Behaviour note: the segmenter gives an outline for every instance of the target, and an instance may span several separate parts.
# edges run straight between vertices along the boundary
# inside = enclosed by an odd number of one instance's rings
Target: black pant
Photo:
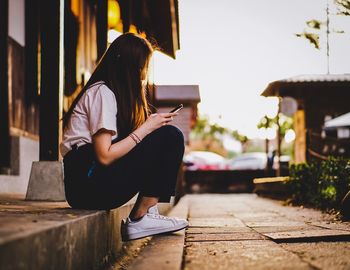
[[[142,196],[159,197],[159,202],[169,202],[172,195],[175,195],[175,191],[178,171],[183,157],[184,149],[184,140],[182,132],[177,128],[171,125],[166,125],[154,131],[148,135],[126,155],[107,166],[103,166],[97,161],[92,144],[87,144],[82,146],[77,149],[69,151],[64,157],[64,181],[66,198],[71,207],[85,209],[109,209],[116,208],[124,204],[139,192]]]

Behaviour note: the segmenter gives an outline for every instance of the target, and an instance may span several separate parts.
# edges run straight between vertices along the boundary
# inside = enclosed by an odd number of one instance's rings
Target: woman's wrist
[[[136,136],[138,139],[142,141],[144,137],[146,137],[148,134],[146,130],[141,126],[140,127],[133,131],[133,132]]]
[[[145,124],[144,124],[140,126],[133,132],[136,132],[136,136],[137,135],[142,139],[152,132],[152,131],[149,127],[149,125]]]
[[[132,132],[131,131],[130,136],[132,136],[133,139],[138,143],[139,143],[143,140],[134,132]]]
[[[133,132],[132,131],[129,135],[130,138],[134,141],[136,145],[140,143],[141,141],[141,139]]]

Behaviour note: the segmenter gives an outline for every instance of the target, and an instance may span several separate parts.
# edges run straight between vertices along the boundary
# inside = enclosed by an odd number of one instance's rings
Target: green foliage
[[[277,121],[279,122],[280,128],[280,133],[283,137],[289,129],[293,129],[293,119],[279,112],[278,117],[270,118],[266,116],[263,117],[257,125],[258,130],[259,129],[264,128],[271,128],[272,126],[277,125]]]
[[[206,118],[202,117],[197,119],[196,124],[192,130],[192,134],[197,137],[201,137],[201,138],[206,135],[208,130],[207,127],[209,124],[209,120]]]
[[[316,49],[320,49],[320,45],[319,38],[320,40],[319,34],[308,32],[305,31],[299,34],[296,34],[297,37],[299,37],[307,39]]]
[[[325,26],[325,22],[321,22],[320,20],[313,19],[308,21],[307,20],[306,25],[311,29],[308,31],[305,30],[301,33],[295,35],[298,37],[299,37],[307,39],[316,49],[320,49],[320,33],[310,32],[310,30],[321,30],[321,28],[324,24]]]
[[[312,19],[306,22],[307,27],[308,28],[301,33],[294,34],[298,37],[303,38],[309,41],[315,48],[319,50],[321,48],[320,45],[320,35],[322,34],[326,34],[331,32],[340,34],[345,32],[342,30],[329,30],[327,27],[327,22],[325,21],[321,21],[316,19]],[[350,14],[350,0],[333,0],[334,4],[339,12],[335,15],[342,15],[349,16]],[[328,17],[328,8],[326,11]]]
[[[238,141],[242,143],[246,143],[248,141],[248,137],[244,135],[243,135],[237,131],[235,130],[231,132],[231,136]]]
[[[335,4],[337,5],[339,13],[337,14],[341,15],[350,16],[350,0],[335,0]]]
[[[208,118],[202,116],[197,119],[196,126],[192,129],[191,134],[194,138],[201,139],[207,139],[218,140],[220,141],[223,135],[229,135],[242,143],[246,143],[248,141],[248,137],[239,133],[239,132],[235,130],[233,131],[227,128],[221,126],[215,123],[213,124],[210,123]]]
[[[266,152],[265,145],[259,144],[261,145],[247,144],[245,148],[245,152],[247,153],[254,152],[265,152],[265,150]]]
[[[222,127],[217,124],[213,124],[209,123],[209,119],[205,117],[199,117],[197,120],[196,124],[192,131],[192,135],[196,138],[203,139],[211,138],[210,139],[218,140],[223,134],[229,133],[228,129]]]
[[[290,179],[285,183],[292,194],[292,201],[295,203],[308,205],[323,209],[339,209],[341,201],[350,188],[350,161],[349,159],[329,157],[329,159],[321,162],[302,163],[300,164],[291,165],[290,170]]]
[[[286,155],[290,156],[293,161],[294,158],[294,143],[287,143],[284,141],[282,141],[281,144],[281,155]]]
[[[285,115],[281,113],[279,113],[279,119],[280,129],[280,133],[283,137],[289,129],[293,129],[293,120],[292,118]]]
[[[321,25],[323,24],[322,22],[318,20],[313,19],[311,20],[306,22],[306,23],[310,28],[317,29],[321,29]]]

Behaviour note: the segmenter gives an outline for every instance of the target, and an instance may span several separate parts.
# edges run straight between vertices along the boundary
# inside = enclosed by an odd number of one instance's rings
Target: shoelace
[[[155,218],[162,219],[164,219],[169,220],[170,218],[169,217],[158,214],[152,213],[153,214],[149,214]]]

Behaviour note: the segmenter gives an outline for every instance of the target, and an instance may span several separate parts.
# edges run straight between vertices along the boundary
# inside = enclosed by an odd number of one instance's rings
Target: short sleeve
[[[92,89],[87,93],[86,102],[85,104],[88,112],[89,128],[91,136],[101,129],[105,129],[111,132],[112,136],[117,135],[117,105],[114,93],[105,85],[101,85],[95,88],[98,89]]]

